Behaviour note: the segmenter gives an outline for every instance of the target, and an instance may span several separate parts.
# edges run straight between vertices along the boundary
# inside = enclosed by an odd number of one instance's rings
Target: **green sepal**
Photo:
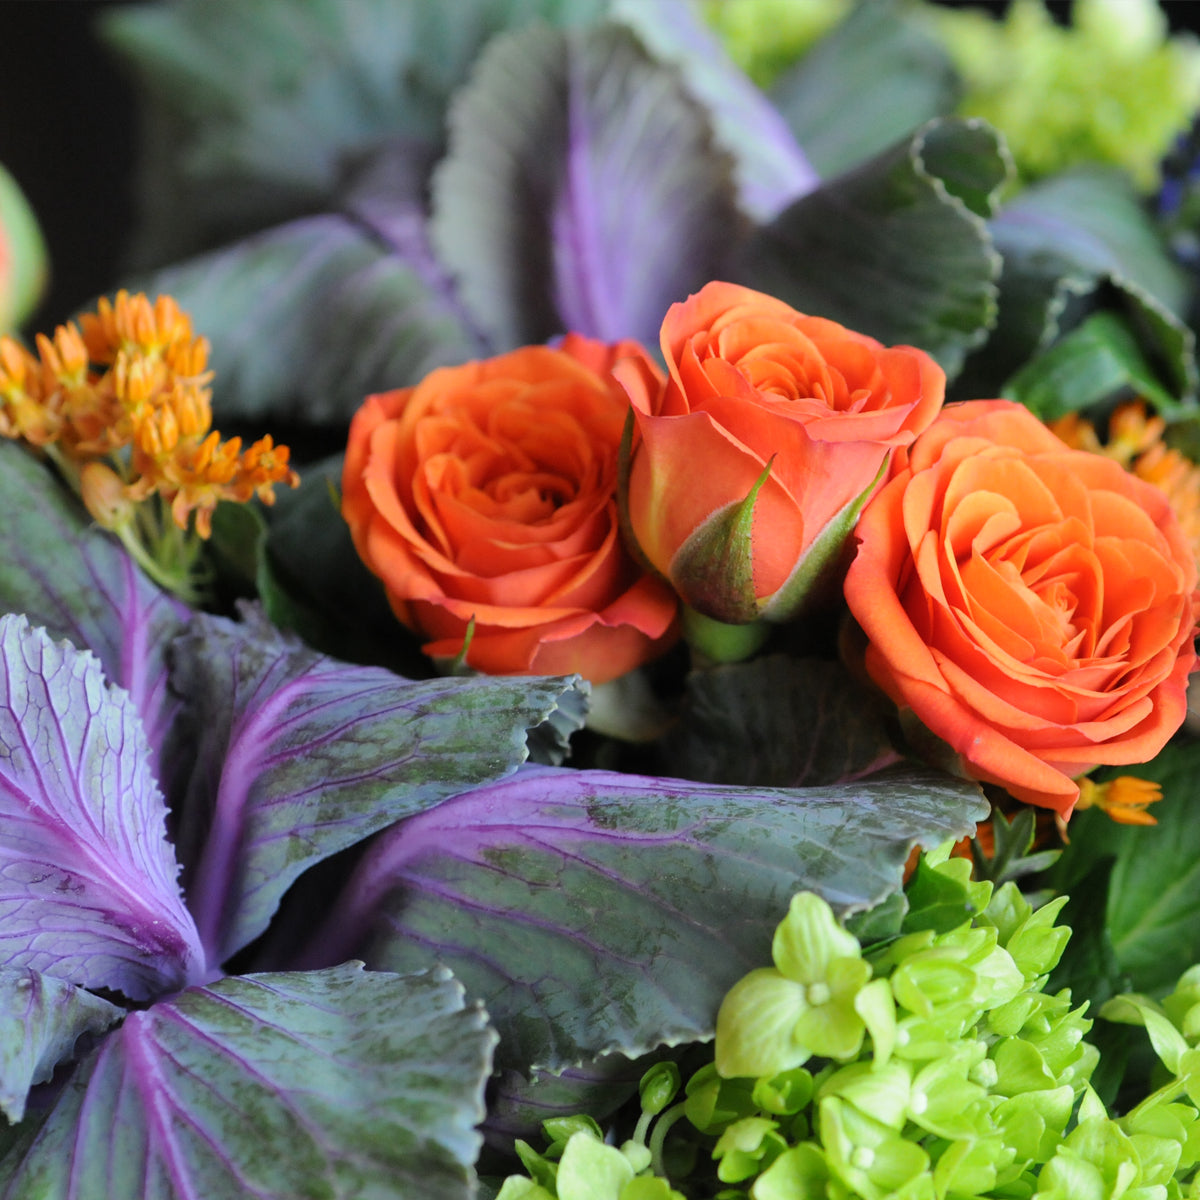
[[[552,1196],[555,1192],[555,1181],[558,1165],[545,1155],[539,1153],[523,1139],[515,1139],[514,1150],[531,1180],[548,1191]]]
[[[504,1182],[494,1200],[555,1200],[555,1193],[543,1187],[531,1179],[520,1176],[510,1176]]]
[[[585,1114],[577,1114],[570,1116],[546,1119],[543,1123],[543,1129],[550,1143],[547,1154],[552,1157],[556,1157],[570,1140],[580,1132],[601,1141],[605,1140],[603,1130],[593,1118]]]
[[[757,1107],[753,1097],[754,1077],[721,1078],[714,1061],[696,1071],[686,1085],[685,1114],[690,1122],[702,1133],[717,1134],[734,1121],[754,1113]]]
[[[561,1159],[556,1178],[558,1200],[620,1200],[622,1190],[634,1177],[634,1170],[626,1157],[617,1149],[608,1145],[588,1131],[580,1129],[568,1140]]]
[[[796,1037],[796,1024],[808,1008],[805,985],[788,978],[773,968],[759,968],[742,977],[726,995],[717,1016],[715,1061],[718,1072],[726,1078],[772,1076],[805,1064],[813,1052]]]
[[[959,869],[944,869],[949,865],[931,866],[923,855],[919,860],[905,888],[909,909],[902,924],[906,933],[926,929],[939,933],[954,929],[971,919],[980,909],[979,900],[986,906],[990,893],[984,896],[970,879],[970,864],[964,859],[953,860],[962,865]]]
[[[681,1086],[681,1076],[678,1066],[670,1060],[657,1063],[648,1070],[639,1082],[639,1096],[642,1112],[651,1116],[658,1115],[673,1101]]]
[[[780,1073],[769,1078],[761,1078],[755,1081],[752,1096],[753,1104],[763,1112],[778,1115],[793,1115],[799,1113],[811,1103],[814,1092],[813,1075],[805,1068],[801,1067]]]
[[[861,949],[856,938],[838,922],[828,902],[813,892],[801,892],[793,897],[787,914],[777,928],[772,941],[772,957],[777,968],[789,978],[805,984],[824,982],[834,961],[840,958],[856,958],[861,956]]]
[[[725,505],[714,512],[690,534],[677,551],[670,565],[671,580],[688,605],[702,613],[724,623],[734,625],[752,622],[759,617],[759,604],[755,590],[753,566],[753,517],[758,494],[770,475],[773,456],[743,500]]]
[[[835,1097],[828,1097],[820,1103],[820,1126],[831,1171],[852,1190],[851,1194],[882,1200],[886,1197],[905,1195],[909,1187],[929,1170],[930,1160],[924,1149],[887,1126],[860,1113],[852,1106]]]
[[[818,1146],[809,1141],[786,1150],[755,1182],[753,1193],[755,1200],[826,1200],[830,1178],[829,1168],[824,1154]]]
[[[999,1173],[1010,1165],[1016,1154],[999,1136],[985,1136],[977,1138],[957,1140],[950,1143],[937,1159],[933,1173],[936,1196],[990,1194],[997,1184]]]
[[[1071,1087],[1063,1086],[1017,1094],[999,1103],[993,1110],[993,1117],[1006,1145],[1015,1148],[1017,1162],[1044,1162],[1053,1155],[1070,1118],[1076,1095]]]
[[[904,1127],[910,1100],[912,1070],[908,1064],[897,1062],[882,1066],[875,1062],[864,1060],[845,1065],[824,1079],[817,1094],[818,1103],[827,1097],[834,1096],[853,1106],[855,1110],[897,1131]]]
[[[751,1178],[768,1166],[787,1148],[787,1143],[779,1133],[775,1121],[761,1117],[748,1117],[730,1125],[721,1135],[712,1151],[713,1156],[718,1162],[718,1177],[722,1182],[735,1183]]]
[[[891,454],[885,454],[878,471],[868,486],[829,520],[809,545],[781,587],[759,607],[759,617],[774,623],[783,623],[794,619],[806,609],[830,597],[840,586],[849,562],[848,551],[852,534],[863,509],[886,474],[891,460]]]

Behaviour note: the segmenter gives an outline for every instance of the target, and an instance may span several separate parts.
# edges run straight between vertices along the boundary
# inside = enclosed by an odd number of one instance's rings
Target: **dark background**
[[[29,198],[48,243],[52,275],[50,291],[29,327],[48,328],[113,284],[119,276],[124,237],[134,221],[136,114],[131,86],[90,30],[95,17],[118,0],[0,0],[0,159]],[[1178,0],[1163,5],[1173,27],[1200,30],[1200,3]],[[1062,20],[1070,4],[1053,2],[1048,7]],[[1000,13],[1004,2],[979,5]],[[452,3],[456,0],[425,0],[429,3]]]

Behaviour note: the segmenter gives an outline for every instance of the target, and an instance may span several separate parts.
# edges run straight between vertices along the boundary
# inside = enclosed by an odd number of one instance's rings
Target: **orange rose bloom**
[[[352,421],[343,475],[343,511],[361,558],[383,580],[393,609],[403,623],[429,640],[423,650],[432,657],[451,659],[461,654],[470,623],[475,622],[465,659],[470,667],[492,674],[580,674],[598,684],[629,671],[666,649],[674,632],[676,601],[670,590],[637,567],[620,542],[615,496],[618,450],[629,402],[608,372],[616,357],[645,354],[634,342],[611,347],[571,335],[559,349],[529,346],[492,359],[436,370],[416,386],[369,397]]]
[[[944,399],[945,373],[925,352],[909,347],[890,348],[823,318],[805,316],[772,296],[716,281],[668,311],[661,330],[661,345],[670,376],[665,385],[650,371],[625,362],[617,371],[634,404],[637,439],[632,459],[627,500],[630,524],[640,550],[692,608],[721,622],[742,623],[761,618],[779,621],[790,618],[827,564],[837,561],[855,518],[893,449],[907,444],[934,419]],[[732,513],[753,496],[753,511],[748,564],[734,537],[725,537]]]
[[[845,582],[846,601],[868,638],[866,669],[894,701],[955,750],[966,775],[1002,786],[1018,799],[1069,815],[1080,794],[1074,779],[1098,765],[1147,762],[1162,748],[1184,719],[1186,681],[1195,661],[1193,595],[1198,579],[1192,551],[1163,493],[1105,457],[1069,448],[1020,405],[1004,401],[977,401],[948,407],[908,451],[897,456],[889,482],[868,503],[858,523],[859,548]]]

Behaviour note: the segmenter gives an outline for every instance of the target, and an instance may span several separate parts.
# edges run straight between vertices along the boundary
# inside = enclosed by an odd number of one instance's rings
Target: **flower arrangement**
[[[112,290],[41,326],[35,309],[45,252],[15,183],[0,182],[0,1021],[0,1193],[16,1198],[389,1196],[435,1200],[996,1200],[1200,1195],[1200,836],[1194,674],[1200,540],[1200,388],[1194,111],[1200,107],[1200,51],[1151,4],[1081,0],[1068,27],[1023,0],[1002,20],[923,3],[466,0],[180,0],[105,11],[101,36],[136,79],[147,122],[144,211]],[[1132,82],[1092,112],[1077,99],[1116,60]],[[1045,98],[1045,120],[1028,119],[1022,88]],[[987,74],[988,47],[1014,68]]]

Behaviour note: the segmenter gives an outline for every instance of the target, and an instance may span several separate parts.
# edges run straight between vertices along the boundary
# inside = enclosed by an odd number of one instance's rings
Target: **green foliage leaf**
[[[230,416],[261,421],[265,418],[311,424],[344,425],[370,392],[413,384],[437,366],[460,362],[478,351],[479,345],[464,323],[436,267],[417,264],[342,215],[326,215],[299,220],[140,278],[135,286],[150,293],[170,293],[191,316],[197,331],[212,341],[211,366],[214,372],[214,408],[218,422]]]
[[[32,1085],[49,1081],[58,1063],[71,1060],[79,1036],[102,1033],[124,1017],[124,1010],[66,981],[25,968],[4,967],[0,969],[0,1111],[12,1124],[23,1120],[28,1091]]]
[[[1195,819],[1196,804],[1200,804],[1200,743],[1182,742],[1170,744],[1150,763],[1136,768],[1136,775],[1162,784],[1164,800],[1154,807],[1158,825],[1146,827],[1117,824],[1100,811],[1084,812],[1070,822],[1070,843],[1050,877],[1057,891],[1071,894],[1106,857],[1113,860],[1105,904],[1105,924],[1117,965],[1134,991],[1152,993],[1170,988],[1185,967],[1200,960],[1200,824]],[[1100,903],[1100,895],[1092,893],[1089,902]]]
[[[821,786],[870,774],[897,761],[885,722],[888,710],[837,663],[770,655],[750,661],[694,671],[687,678],[680,718],[662,741],[659,765],[664,774],[715,783],[779,787]]]
[[[1000,309],[996,329],[986,345],[969,363],[960,386],[976,395],[1008,391],[1008,380],[1036,355],[1046,351],[1098,309],[1121,313],[1137,342],[1133,351],[1122,337],[1103,345],[1109,373],[1129,373],[1128,383],[1141,389],[1147,376],[1155,400],[1189,400],[1196,392],[1195,336],[1183,320],[1190,290],[1185,276],[1169,256],[1166,245],[1125,176],[1095,167],[1065,172],[1021,191],[991,222],[992,235],[1005,263],[1000,282]],[[1081,350],[1098,348],[1085,340],[1074,342],[1043,368],[1034,363],[1015,386],[1024,390],[1058,372],[1057,382],[1076,394],[1098,380],[1071,380],[1062,358],[1075,355],[1078,370]],[[1085,364],[1092,374],[1104,371],[1104,360]]]
[[[817,313],[891,344],[913,344],[930,352],[953,377],[968,351],[983,341],[995,319],[999,263],[984,218],[1010,170],[998,133],[979,121],[940,120],[929,123],[907,140],[803,197],[751,237],[736,273],[742,282],[777,296],[803,312]]]
[[[629,336],[653,345],[667,307],[718,275],[739,220],[730,162],[712,147],[709,115],[686,91],[678,72],[655,61],[627,29],[607,26],[569,34],[537,26],[494,39],[451,111],[449,148],[434,174],[431,239],[439,257],[456,275],[464,302],[497,351],[541,341],[567,329],[609,341]]]
[[[312,943],[319,953],[336,959],[356,950],[352,932],[376,922],[367,960],[384,969],[405,969],[435,957],[456,969],[471,994],[483,999],[502,1036],[500,1066],[525,1071],[532,1065],[552,1070],[613,1050],[629,1055],[711,1036],[719,1002],[738,977],[768,961],[774,929],[796,891],[814,889],[842,912],[871,906],[898,888],[913,841],[931,845],[965,832],[986,810],[975,786],[934,773],[906,771],[850,785],[799,790],[733,788],[596,771],[525,768],[510,780],[458,796],[389,830],[377,841]]]
[[[1113,311],[1099,311],[1090,316],[1019,371],[1004,388],[1007,395],[1028,407],[1046,422],[1102,403],[1115,396],[1136,394],[1152,402],[1160,410],[1170,410],[1178,401],[1164,388],[1127,323]]]
[[[349,162],[395,137],[434,147],[440,145],[449,97],[464,82],[481,47],[499,30],[538,19],[568,25],[595,19],[605,8],[604,0],[458,0],[452,5],[413,0],[184,0],[164,6],[129,6],[105,13],[99,25],[104,39],[128,62],[141,93],[147,117],[142,169],[145,221],[135,256],[142,265],[154,265],[286,219],[333,206]]]
[[[260,578],[260,595],[266,613],[279,628],[293,631],[322,653],[352,662],[375,663],[414,677],[429,673],[429,663],[415,638],[400,624],[389,606],[381,582],[369,571],[357,553],[340,509],[341,455],[306,466],[298,489],[281,492],[267,514],[266,579]]]
[[[908,911],[904,919],[905,931],[931,930],[937,933],[944,933],[957,928],[973,917],[978,910],[974,902],[970,885],[950,874],[934,869],[922,857],[918,860],[913,874],[905,888],[908,905]]]
[[[914,18],[914,7],[884,0],[859,3],[853,12],[776,82],[769,93],[820,174],[828,177],[856,166],[913,132],[928,120],[953,112],[962,88],[947,52]]]
[[[470,1200],[480,1139],[473,1128],[483,1116],[482,1094],[496,1037],[480,1008],[464,1008],[462,990],[444,969],[402,979],[348,964],[325,971],[226,978],[131,1015],[76,1072],[42,1126],[22,1139],[0,1162],[0,1183],[7,1195],[79,1200],[170,1200],[182,1196],[226,1197],[252,1195],[268,1200],[380,1198],[401,1195],[418,1200]]]

